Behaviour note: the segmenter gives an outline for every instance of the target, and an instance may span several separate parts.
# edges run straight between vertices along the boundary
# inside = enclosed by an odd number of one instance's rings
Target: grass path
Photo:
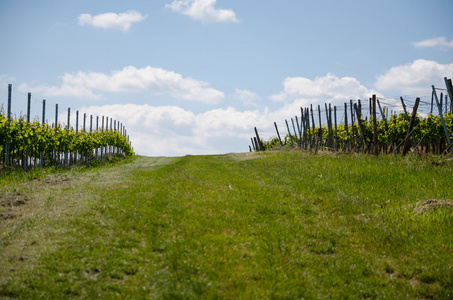
[[[303,298],[390,298],[394,299],[431,298],[449,298],[453,293],[453,219],[451,179],[453,168],[451,162],[438,166],[416,160],[395,159],[391,157],[345,156],[311,156],[301,153],[270,152],[172,158],[139,157],[123,162],[86,171],[74,170],[52,175],[13,181],[1,181],[0,234],[0,297],[39,298],[226,298],[230,299]]]

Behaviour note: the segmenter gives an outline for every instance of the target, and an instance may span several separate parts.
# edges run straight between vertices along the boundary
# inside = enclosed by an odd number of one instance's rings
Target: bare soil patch
[[[19,193],[3,193],[1,194],[0,195],[0,206],[7,207],[12,207],[22,205],[29,201],[29,198]]]
[[[453,209],[453,201],[431,199],[417,204],[415,210],[418,213],[423,213],[434,210],[439,209]]]
[[[15,218],[15,214],[13,212],[14,208],[26,204],[30,199],[26,196],[23,195],[19,193],[1,193],[0,196],[0,221],[5,220],[13,219]]]

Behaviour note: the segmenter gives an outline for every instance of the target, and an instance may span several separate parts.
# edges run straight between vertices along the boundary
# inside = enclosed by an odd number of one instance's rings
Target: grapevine
[[[68,129],[58,125],[54,129],[47,124],[40,124],[38,120],[28,122],[22,117],[15,119],[11,119],[9,123],[2,108],[0,111],[0,159],[4,163],[6,155],[6,145],[9,144],[9,155],[11,161],[20,160],[27,156],[44,160],[46,164],[54,162],[55,154],[62,153],[77,153],[89,158],[92,157],[95,150],[104,147],[113,146],[122,151],[127,156],[133,155],[132,148],[126,137],[116,130],[103,131],[97,130],[90,132],[82,131],[78,132],[73,128]]]
[[[440,116],[435,116],[431,113],[425,117],[418,115],[415,119],[413,133],[413,137],[419,144],[418,146],[426,152],[446,148],[447,144],[444,128],[442,124]],[[406,116],[402,111],[398,114],[392,114],[388,120],[377,119],[377,127],[378,141],[382,150],[387,152],[393,147],[400,144],[406,137],[408,129],[408,121]],[[348,123],[348,132],[344,123],[338,124],[336,132],[332,127],[332,134],[334,142],[341,149],[346,149],[347,145],[355,149],[361,149],[362,145],[362,137],[357,121],[352,125]],[[372,142],[374,134],[372,118],[369,120],[361,120],[364,131],[363,135],[366,141]],[[451,139],[453,139],[452,135],[453,131],[453,115],[445,113],[443,117]],[[329,148],[328,140],[329,138],[329,131],[326,126],[322,126],[322,147]],[[272,149],[280,143],[274,136],[270,140],[262,142],[266,150]],[[290,141],[288,134],[283,141],[286,146]],[[293,141],[298,143],[299,139],[292,134]],[[307,139],[309,144],[314,142],[314,138],[311,134],[311,141]],[[354,137],[351,132],[355,133]]]

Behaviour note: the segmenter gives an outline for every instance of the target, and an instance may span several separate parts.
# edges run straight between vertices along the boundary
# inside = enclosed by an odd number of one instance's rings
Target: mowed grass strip
[[[397,158],[388,156],[324,155],[312,156],[297,152],[268,152],[211,156],[189,156],[178,158],[152,158],[140,157],[128,163],[102,168],[79,175],[89,179],[78,185],[53,189],[49,198],[64,195],[64,201],[52,200],[41,206],[38,214],[16,220],[21,223],[3,235],[0,244],[0,258],[6,262],[0,275],[0,296],[30,298],[177,298],[181,299],[210,298],[247,299],[291,298],[381,298],[402,299],[425,298],[451,298],[453,294],[453,192],[451,188],[453,166],[451,162],[435,166],[426,161]],[[10,248],[23,253],[17,256],[3,250]],[[50,214],[61,206],[63,214]]]

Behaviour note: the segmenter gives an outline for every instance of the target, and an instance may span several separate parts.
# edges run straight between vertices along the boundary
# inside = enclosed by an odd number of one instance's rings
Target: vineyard
[[[427,153],[443,155],[449,151],[453,154],[452,142],[453,138],[453,117],[452,88],[451,79],[444,78],[446,85],[446,89],[438,89],[432,86],[431,102],[418,98],[414,101],[405,100],[401,96],[398,103],[393,99],[378,99],[375,95],[367,101],[351,101],[340,108],[326,104],[324,111],[319,104],[317,110],[312,105],[308,108],[301,108],[300,120],[297,116],[289,122],[285,120],[286,136],[281,137],[277,123],[273,122],[277,134],[264,141],[260,139],[259,131],[255,128],[255,135],[251,140],[254,152],[284,147],[297,147],[302,150],[317,151],[351,152],[395,154],[405,155],[409,152],[418,154]],[[343,112],[341,122],[337,123],[337,112]],[[412,112],[408,111],[407,106],[413,103]],[[438,95],[439,90],[447,92],[444,98],[443,92]],[[391,106],[396,110],[390,110]]]
[[[12,86],[8,85],[8,105],[6,114],[3,105],[0,109],[0,161],[4,166],[21,167],[27,169],[31,167],[53,165],[67,166],[77,163],[86,163],[96,159],[100,160],[115,155],[128,156],[134,154],[125,129],[120,123],[111,119],[106,118],[102,117],[102,125],[99,124],[99,117],[96,117],[96,124],[93,129],[93,116],[90,116],[90,125],[88,130],[86,119],[87,115],[83,115],[83,127],[79,129],[79,111],[76,112],[76,128],[70,126],[70,109],[68,109],[68,121],[66,125],[58,123],[58,104],[56,105],[55,122],[50,126],[45,120],[45,100],[43,100],[43,116],[41,121],[37,118],[31,122],[30,117],[30,105],[31,93],[28,94],[28,115],[11,118],[11,102]]]

